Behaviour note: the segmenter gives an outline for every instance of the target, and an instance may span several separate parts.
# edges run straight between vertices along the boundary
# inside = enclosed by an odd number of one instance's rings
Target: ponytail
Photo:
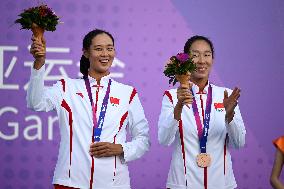
[[[82,55],[80,61],[80,71],[83,75],[83,77],[88,77],[88,70],[90,66],[90,64],[89,59],[84,56],[85,55]]]

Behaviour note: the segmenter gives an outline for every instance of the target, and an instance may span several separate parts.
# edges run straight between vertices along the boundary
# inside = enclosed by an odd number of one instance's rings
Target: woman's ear
[[[83,55],[87,58],[89,58],[89,54],[88,50],[84,49],[82,49],[83,53]]]

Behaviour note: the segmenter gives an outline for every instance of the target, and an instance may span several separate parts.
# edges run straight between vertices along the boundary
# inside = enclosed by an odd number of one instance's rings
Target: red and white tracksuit
[[[246,132],[238,105],[235,109],[235,114],[233,119],[229,124],[225,122],[225,110],[223,104],[224,92],[225,88],[216,86],[211,84],[212,86],[212,102],[209,132],[207,143],[207,153],[211,155],[212,162],[205,172],[204,168],[197,167],[196,158],[200,151],[199,141],[195,118],[192,110],[192,106],[188,107],[184,106],[182,112],[180,121],[174,120],[174,108],[177,102],[177,89],[173,89],[165,92],[162,103],[162,107],[158,125],[159,129],[158,133],[158,137],[160,144],[167,145],[171,145],[174,147],[167,183],[167,188],[176,189],[205,189],[232,189],[237,187],[233,172],[231,157],[228,146],[239,148],[245,145],[245,136]],[[192,89],[195,97],[200,118],[203,120],[203,115],[205,110],[208,90],[208,84],[203,91],[199,91],[198,85],[193,85]],[[231,93],[231,89],[225,89],[230,93]]]
[[[28,107],[38,111],[49,111],[54,110],[58,113],[61,138],[58,159],[54,173],[53,184],[56,184],[78,188],[90,188],[90,182],[92,158],[89,154],[90,145],[92,141],[93,121],[93,114],[85,84],[83,79],[76,79],[64,78],[51,87],[44,87],[44,81],[43,77],[45,68],[43,67],[39,70],[32,69],[29,87],[27,93],[27,101]],[[144,112],[135,89],[133,87],[116,82],[112,79],[108,104],[100,141],[105,142],[117,143],[122,145],[124,153],[122,157],[114,157],[94,158],[94,166],[92,187],[96,189],[104,189],[108,188],[123,189],[130,189],[130,181],[127,162],[140,158],[149,148],[149,132],[148,123],[145,117]],[[105,95],[110,77],[105,75],[100,82],[100,87],[94,78],[89,77],[94,103],[97,103],[97,111],[96,116],[98,121],[103,99]],[[126,138],[127,128],[132,136],[132,141],[126,142]]]

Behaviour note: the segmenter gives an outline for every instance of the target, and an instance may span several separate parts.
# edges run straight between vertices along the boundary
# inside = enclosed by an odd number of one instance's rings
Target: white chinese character
[[[17,57],[13,56],[12,60],[10,62],[8,67],[4,73],[4,51],[18,51],[18,47],[16,46],[0,46],[0,89],[12,89],[17,90],[19,89],[19,85],[13,84],[4,84],[4,77],[7,78],[9,77],[16,63],[17,59]]]
[[[114,60],[112,64],[112,67],[116,67],[117,66],[123,69],[125,67],[125,63],[120,60],[116,58],[114,58]],[[124,74],[119,72],[111,72],[110,75],[111,77],[116,78],[123,78],[124,76]]]
[[[44,75],[44,81],[56,81],[62,79],[62,77],[68,77],[68,76],[63,66],[68,65],[72,65],[72,60],[60,59],[46,59],[45,62],[46,67],[47,65]],[[70,48],[66,48],[48,47],[50,48],[46,48],[46,52],[61,53],[68,53],[70,52]],[[55,65],[61,65],[59,68],[60,75],[49,75],[51,71]],[[27,66],[32,67],[33,65],[33,61],[25,61],[23,66]],[[26,85],[25,83],[24,89],[27,90],[28,86],[28,82]],[[28,49],[30,49],[30,46],[28,46]]]

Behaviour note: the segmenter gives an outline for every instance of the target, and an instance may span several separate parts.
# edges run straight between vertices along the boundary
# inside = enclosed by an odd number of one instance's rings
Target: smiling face
[[[212,51],[209,44],[206,41],[202,40],[195,40],[197,41],[193,42],[189,50],[191,55],[193,59],[193,61],[196,65],[197,69],[191,75],[191,80],[194,81],[207,81],[208,80],[211,69],[213,62],[213,56]]]
[[[115,51],[112,39],[107,34],[103,33],[95,36],[92,40],[92,42],[90,46],[86,51],[84,48],[84,56],[88,58],[90,62],[89,75],[95,78],[98,78],[109,74],[109,70],[111,66],[114,59],[115,53]]]

